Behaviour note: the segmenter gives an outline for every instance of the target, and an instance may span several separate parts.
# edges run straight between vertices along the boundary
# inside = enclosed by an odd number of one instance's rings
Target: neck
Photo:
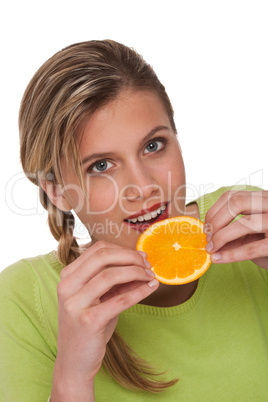
[[[187,301],[194,293],[197,287],[198,280],[182,285],[175,285],[173,286],[169,285],[161,284],[155,293],[151,294],[150,296],[140,302],[143,304],[158,307],[170,307],[178,305],[183,303]]]

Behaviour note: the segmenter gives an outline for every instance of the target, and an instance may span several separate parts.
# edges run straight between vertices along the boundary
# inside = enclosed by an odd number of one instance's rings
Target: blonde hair
[[[48,180],[63,184],[60,162],[63,155],[68,158],[68,162],[72,165],[83,188],[83,183],[80,162],[80,156],[76,136],[84,121],[98,109],[116,98],[121,91],[128,88],[153,91],[158,94],[168,114],[172,128],[176,132],[172,106],[164,88],[153,70],[136,51],[124,45],[111,40],[90,41],[74,44],[58,52],[43,64],[33,77],[27,87],[22,100],[19,116],[20,144],[20,153],[22,165],[25,173],[30,180],[39,187],[41,203],[48,212],[48,221],[51,232],[58,242],[58,257],[61,263],[68,265],[82,253],[73,234],[75,220],[72,212],[64,212],[55,207],[41,187],[39,181],[40,176]],[[166,381],[155,378],[156,374],[150,366],[132,351],[116,330],[107,346],[103,366],[116,381],[126,388],[151,392],[158,392],[174,384],[177,380]]]

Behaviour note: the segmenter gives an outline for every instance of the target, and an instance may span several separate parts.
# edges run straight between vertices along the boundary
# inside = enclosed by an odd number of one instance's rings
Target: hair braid
[[[59,209],[51,202],[47,195],[45,191],[40,187],[39,191],[41,204],[48,212],[48,222],[50,230],[55,239],[59,242],[58,247],[58,254],[57,256],[59,260],[63,265],[67,265],[74,261],[80,254],[78,244],[73,234],[75,222],[74,216],[70,211],[66,212]]]

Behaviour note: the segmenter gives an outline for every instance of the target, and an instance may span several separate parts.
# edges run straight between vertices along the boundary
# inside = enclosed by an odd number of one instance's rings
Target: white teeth
[[[145,221],[152,219],[151,213],[148,213],[143,216],[143,217]]]
[[[166,209],[166,205],[162,205],[162,206],[158,208],[158,209],[151,212],[152,213],[147,213],[145,214],[132,219],[128,219],[128,222],[133,223],[147,221],[154,218]]]
[[[152,218],[155,218],[157,215],[157,211],[152,211],[151,214]]]

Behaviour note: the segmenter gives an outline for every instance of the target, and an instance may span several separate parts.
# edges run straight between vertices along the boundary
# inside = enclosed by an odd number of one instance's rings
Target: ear
[[[55,182],[43,179],[40,179],[39,182],[42,188],[46,193],[51,202],[59,209],[63,211],[70,211],[72,208],[69,203],[65,196],[61,185],[56,183]]]

